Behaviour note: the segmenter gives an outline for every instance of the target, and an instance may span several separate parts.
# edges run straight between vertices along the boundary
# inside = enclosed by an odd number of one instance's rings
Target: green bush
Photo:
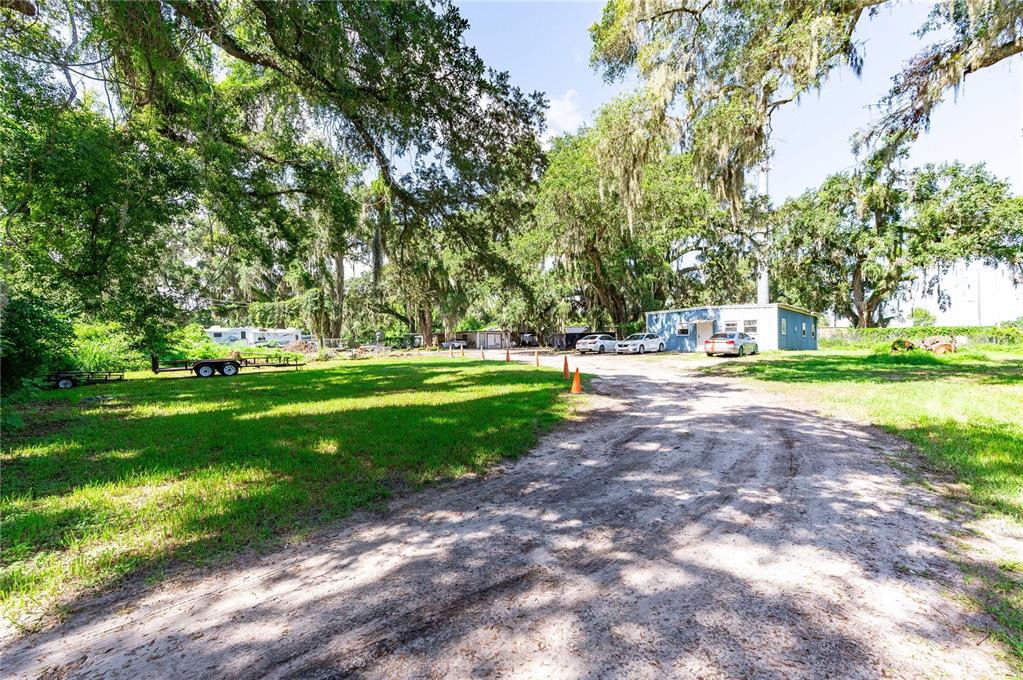
[[[80,323],[75,325],[74,332],[75,337],[72,349],[72,363],[76,369],[91,371],[112,371],[139,370],[148,366],[148,356],[137,348],[138,342],[130,337],[123,327],[115,323],[92,324]]]
[[[163,359],[190,359],[217,358],[225,355],[230,352],[225,347],[214,342],[207,334],[200,324],[190,324],[173,331],[167,338],[167,344],[156,353]]]
[[[645,332],[646,328],[646,323],[644,318],[636,321],[621,324],[617,329],[618,334],[623,338],[635,333]]]
[[[900,338],[909,338],[917,341],[930,336],[949,336],[966,337],[971,343],[986,344],[1019,345],[1023,343],[1023,329],[1009,325],[1001,326],[916,326],[908,328],[846,328],[834,330],[834,335],[827,338],[821,337],[820,342],[821,347],[863,347],[881,343],[890,343]]]
[[[936,321],[936,316],[932,313],[924,308],[917,307],[912,310],[911,315],[911,321],[913,326],[918,327],[926,326],[927,327],[933,327]]]
[[[23,380],[35,378],[68,366],[70,361],[68,349],[71,343],[73,328],[68,315],[53,304],[33,294],[25,292],[12,292],[0,315],[0,386],[5,393],[20,387]]]
[[[213,341],[200,324],[191,324],[174,330],[167,338],[167,344],[157,350],[158,357],[167,360],[224,358],[236,351],[245,356],[264,356],[302,358],[301,353],[287,352],[275,347],[254,347],[240,341],[229,345],[219,344]]]

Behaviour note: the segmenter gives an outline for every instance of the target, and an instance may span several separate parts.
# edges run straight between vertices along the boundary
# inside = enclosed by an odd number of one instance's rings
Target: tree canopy
[[[774,217],[778,223],[775,269],[776,289],[782,298],[818,311],[832,311],[860,327],[887,325],[886,307],[912,281],[926,275],[925,288],[934,291],[940,284],[940,275],[958,260],[983,259],[993,264],[1006,264],[1018,272],[1023,261],[1023,198],[1013,197],[1007,183],[996,178],[981,165],[966,166],[960,163],[928,164],[905,172],[898,162],[887,162],[885,154],[878,154],[858,172],[833,174],[821,186],[785,203]]]
[[[725,2],[714,0],[608,0],[601,19],[591,27],[593,64],[610,80],[618,80],[633,70],[642,77],[650,106],[644,117],[675,131],[684,149],[692,152],[697,174],[736,205],[740,204],[745,188],[745,173],[768,158],[771,116],[777,109],[822,86],[837,67],[848,64],[857,73],[862,66],[862,53],[854,33],[865,12],[872,14],[892,0],[819,0],[803,2],[744,0]],[[1023,51],[1023,4],[1017,1],[989,0],[955,0],[936,4],[920,34],[933,35],[935,40],[894,76],[892,89],[881,103],[884,114],[863,140],[880,141],[890,149],[927,127],[933,109],[970,74]]]
[[[358,184],[371,167],[386,190],[389,220],[384,236],[391,258],[438,239],[496,269],[495,243],[507,234],[540,170],[543,97],[511,87],[507,74],[488,69],[462,36],[468,24],[448,2],[291,3],[146,0],[132,3],[4,3],[0,8],[2,197],[5,244],[11,251],[5,281],[45,279],[82,310],[122,318],[121,310],[134,305],[133,323],[166,316],[169,309],[287,299],[319,286],[333,315],[323,331],[336,334],[340,325],[345,257],[383,253],[381,233],[360,226],[368,194]]]
[[[138,350],[161,347],[176,325],[210,323],[302,326],[322,340],[357,343],[377,334],[435,336],[490,325],[548,335],[575,323],[625,334],[641,327],[644,311],[659,307],[743,302],[754,298],[756,272],[770,266],[777,299],[844,315],[859,325],[885,324],[888,306],[914,277],[933,277],[956,259],[981,258],[1023,271],[1019,199],[982,167],[948,163],[904,171],[903,153],[948,89],[973,72],[1019,51],[1020,4],[966,0],[939,4],[921,30],[933,43],[894,79],[876,127],[862,135],[868,161],[777,209],[748,188],[745,174],[768,157],[772,112],[823,85],[838,65],[861,66],[855,27],[879,2],[612,0],[592,30],[594,65],[612,80],[636,71],[644,85],[601,106],[591,124],[542,144],[544,96],[514,88],[508,74],[488,68],[464,38],[468,25],[450,1],[269,3],[261,0],[141,0],[130,2],[0,0],[0,236],[3,242],[3,312],[21,338],[2,338],[6,374],[31,375],[10,365],[9,356],[48,366],[63,362],[58,340],[73,320],[98,324],[70,335],[93,340],[106,334]]]

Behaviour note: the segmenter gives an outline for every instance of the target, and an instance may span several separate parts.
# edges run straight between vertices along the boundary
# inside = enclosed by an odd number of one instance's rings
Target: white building
[[[228,345],[238,343],[243,343],[250,346],[262,343],[271,343],[281,345],[297,340],[311,340],[311,336],[297,328],[289,328],[279,329],[252,327],[232,327],[212,326],[204,330],[215,343]]]
[[[942,310],[937,290],[926,293],[926,273],[913,283],[907,298],[898,302],[897,315],[902,316],[908,325],[910,315],[915,307],[925,308],[936,316],[936,325],[988,326],[1010,321],[1023,316],[1023,287],[1015,281],[1010,271],[1005,266],[989,267],[978,261],[955,263],[946,274],[940,278],[940,289],[947,297],[946,308]]]
[[[902,293],[885,307],[885,314],[892,316],[891,327],[906,327],[911,325],[913,308],[922,308],[935,315],[935,326],[992,326],[1023,317],[1023,284],[1015,279],[1006,266],[990,267],[978,261],[961,261],[952,265],[947,272],[939,277],[939,285],[929,292],[927,284],[932,272],[918,272],[918,277]],[[833,327],[849,327],[851,322],[845,317],[830,313],[826,317],[826,324]]]

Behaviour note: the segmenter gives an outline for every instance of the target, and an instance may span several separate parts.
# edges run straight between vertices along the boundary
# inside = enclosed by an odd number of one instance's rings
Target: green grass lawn
[[[201,563],[254,546],[292,538],[323,523],[384,499],[396,489],[483,470],[498,458],[524,454],[542,431],[568,415],[568,403],[559,396],[568,388],[558,371],[443,357],[438,359],[350,361],[296,371],[245,373],[230,379],[138,375],[124,382],[43,394],[42,399],[19,406],[23,428],[4,433],[0,487],[0,608],[16,626],[89,587],[110,586],[123,577],[157,574],[174,563]],[[80,401],[88,395],[111,395],[111,400],[92,403]]]
[[[934,468],[950,474],[967,488],[970,498],[983,509],[1023,525],[1023,353],[984,349],[969,350],[941,357],[921,352],[892,355],[877,350],[827,350],[816,352],[778,352],[737,360],[730,360],[702,369],[705,373],[749,378],[832,414],[869,421],[914,443]],[[980,603],[1004,625],[998,635],[1010,646],[1019,661],[1023,661],[1023,564],[1016,562],[995,565],[995,571],[975,576],[988,581]]]

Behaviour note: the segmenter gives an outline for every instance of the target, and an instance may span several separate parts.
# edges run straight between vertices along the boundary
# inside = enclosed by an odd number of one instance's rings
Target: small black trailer
[[[299,359],[288,356],[259,356],[253,357],[235,356],[226,358],[174,360],[160,361],[155,354],[151,354],[151,369],[153,373],[157,373],[176,371],[189,371],[200,377],[211,377],[217,373],[228,377],[236,375],[242,368],[292,367],[297,369],[304,365]]]
[[[53,387],[60,389],[68,389],[79,385],[118,381],[123,380],[124,376],[123,372],[100,371],[88,371],[68,370],[66,371],[58,371],[47,376],[47,381],[52,383]]]

